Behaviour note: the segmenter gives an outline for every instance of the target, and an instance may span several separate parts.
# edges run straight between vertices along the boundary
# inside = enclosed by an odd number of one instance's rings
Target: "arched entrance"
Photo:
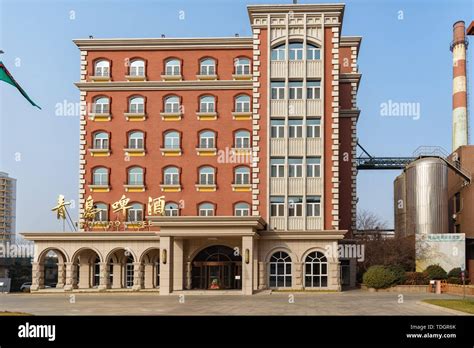
[[[242,257],[233,249],[229,247],[220,245],[207,247],[197,254],[192,263],[192,289],[242,289],[242,284],[241,276],[242,274]]]

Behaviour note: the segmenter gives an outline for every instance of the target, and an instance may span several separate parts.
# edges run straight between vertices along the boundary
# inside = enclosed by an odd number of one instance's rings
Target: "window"
[[[303,201],[302,197],[288,197],[288,216],[291,217],[299,217],[303,216],[302,210],[303,206]]]
[[[178,132],[176,131],[170,131],[164,134],[164,144],[166,149],[179,149],[180,147],[180,136]]]
[[[271,60],[274,61],[281,61],[285,60],[285,54],[286,46],[283,44],[276,47],[271,50]]]
[[[134,222],[143,221],[143,208],[141,204],[139,203],[135,203],[131,204],[129,209],[128,210],[128,222]]]
[[[242,130],[235,133],[235,148],[244,149],[250,148],[250,132],[245,130]]]
[[[93,287],[98,287],[100,282],[100,261],[99,257],[96,257],[94,261],[93,270],[94,270],[93,275]]]
[[[199,216],[214,216],[214,205],[210,203],[203,203],[199,205]]]
[[[176,167],[168,167],[164,169],[164,184],[167,185],[179,185],[179,169]]]
[[[180,112],[180,102],[179,97],[175,96],[170,96],[165,99],[165,112],[168,113],[176,113]]]
[[[284,197],[282,196],[271,196],[270,199],[270,215],[273,217],[283,217],[284,215]]]
[[[95,168],[93,171],[93,185],[99,185],[108,186],[108,169],[103,167],[99,167],[101,168]]]
[[[458,213],[461,211],[461,197],[460,192],[457,192],[454,197],[454,200],[455,212]]]
[[[130,255],[129,257],[127,257],[125,265],[125,271],[124,275],[125,279],[125,284],[126,288],[131,288],[133,287],[134,279],[134,268],[133,259]]]
[[[215,169],[212,167],[206,166],[208,167],[203,167],[199,169],[199,184],[202,185],[214,185],[215,183]]]
[[[100,149],[105,150],[109,149],[109,137],[108,133],[104,132],[98,132],[94,134],[93,141],[93,148],[96,149]]]
[[[237,216],[249,216],[250,214],[250,205],[247,203],[239,203],[235,205],[234,211],[234,215]]]
[[[200,98],[200,112],[207,113],[215,112],[215,97],[211,96],[204,96]]]
[[[172,202],[165,204],[165,216],[179,216],[179,208],[178,204]]]
[[[327,260],[323,253],[315,251],[311,253],[306,257],[305,262],[305,287],[309,287],[313,288],[318,287],[327,287],[328,267]]]
[[[250,183],[250,169],[247,167],[239,167],[235,169],[235,184],[240,185],[249,185]]]
[[[290,158],[288,159],[289,177],[302,177],[303,175],[302,170],[303,166],[303,162],[302,158]]]
[[[289,46],[289,59],[292,60],[302,60],[303,58],[303,44],[301,43],[290,43]]]
[[[307,81],[307,94],[306,98],[309,99],[320,99],[320,95],[321,85],[320,81]]]
[[[109,76],[110,72],[110,62],[106,60],[100,60],[95,63],[94,76],[100,76],[105,77]]]
[[[144,113],[144,98],[142,97],[134,97],[130,99],[129,104],[129,112],[132,113]]]
[[[283,82],[271,82],[271,99],[273,100],[284,99],[285,97],[285,83]]]
[[[292,261],[289,255],[285,252],[276,252],[271,256],[269,264],[269,286],[272,288],[276,288],[292,287]]]
[[[145,63],[143,60],[139,59],[135,60],[134,60],[130,63],[130,67],[129,72],[130,76],[145,76]]]
[[[320,196],[307,196],[306,201],[306,215],[309,217],[317,217],[321,216],[321,200]]]
[[[271,172],[271,177],[284,177],[284,173],[285,173],[284,169],[285,169],[284,159],[282,158],[273,158],[270,160]]]
[[[133,167],[128,169],[128,184],[131,185],[144,185],[144,172],[143,168],[139,167]]]
[[[308,119],[307,122],[307,137],[310,138],[319,138],[320,136],[321,124],[321,120],[319,119]]]
[[[274,138],[283,138],[284,136],[284,120],[271,120],[271,137]]]
[[[302,124],[302,120],[289,120],[289,137],[292,138],[301,138],[302,136],[302,132],[303,128]]]
[[[128,148],[131,149],[144,149],[144,133],[140,131],[129,132],[128,143]]]
[[[203,75],[215,75],[216,73],[216,67],[215,60],[213,59],[208,58],[201,61],[200,66],[200,74]]]
[[[109,98],[105,97],[100,97],[96,99],[95,98],[94,106],[93,111],[94,109],[94,113],[98,113],[98,114],[102,113],[104,114],[108,114],[110,109],[109,104]]]
[[[203,131],[199,133],[199,148],[210,149],[215,148],[215,133],[212,131]]]
[[[96,211],[94,220],[98,222],[103,222],[108,221],[108,208],[106,204],[102,203],[96,203],[95,206]]]
[[[250,75],[250,60],[246,58],[238,58],[236,59],[235,60],[235,74],[238,75]]]
[[[312,44],[307,44],[307,60],[319,60],[320,58],[320,49],[315,46],[311,45]]]
[[[235,100],[235,111],[238,112],[250,112],[250,97],[246,95],[239,95],[241,96],[237,96]]]
[[[317,157],[308,157],[307,160],[307,177],[320,177],[321,175],[321,158]]]
[[[165,75],[180,75],[180,61],[177,59],[169,59],[165,64]]]
[[[303,83],[301,82],[289,82],[289,99],[303,99]]]

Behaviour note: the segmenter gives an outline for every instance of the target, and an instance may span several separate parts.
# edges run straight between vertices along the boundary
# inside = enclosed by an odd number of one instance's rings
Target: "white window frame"
[[[304,58],[304,50],[303,43],[290,43],[289,46],[289,60],[303,60]]]
[[[208,166],[204,166],[206,167],[201,167],[199,170],[199,184],[202,185],[214,185],[215,183],[215,168]]]
[[[321,120],[319,119],[307,119],[307,135],[306,133],[307,138],[320,138],[321,136]]]
[[[172,76],[177,76],[181,74],[181,61],[177,59],[171,59],[165,62],[165,75]]]
[[[321,85],[320,81],[307,81],[307,93],[306,98],[309,99],[313,100],[317,100],[321,99]]]
[[[285,206],[284,197],[282,196],[272,196],[274,197],[270,197],[270,216],[273,217],[284,217],[285,215]]]
[[[130,222],[136,222],[143,221],[143,206],[137,203],[135,203],[131,205],[127,212],[127,221]]]
[[[145,103],[145,102],[144,98],[140,96],[138,96],[130,98],[129,103],[129,112],[132,113],[144,113]]]
[[[299,82],[289,82],[289,99],[292,100],[299,100],[303,99],[303,83],[298,81]]]
[[[269,282],[269,287],[274,288],[292,288],[292,272],[293,270],[291,256],[287,253],[282,251],[278,251],[271,255],[270,261],[268,266]],[[279,273],[279,265],[283,264],[283,273]],[[279,284],[279,278],[283,278],[283,284],[281,287]],[[275,286],[271,286],[273,277],[275,281]],[[272,266],[274,266],[275,272],[272,272]],[[287,272],[288,268],[289,267],[290,273]],[[286,280],[289,278],[289,281]]]
[[[201,60],[200,65],[200,75],[205,75],[207,76],[216,74],[216,62],[214,59],[210,58],[206,58],[206,59]]]
[[[144,185],[144,169],[140,167],[133,167],[128,169],[128,185]]]
[[[288,217],[302,217],[303,215],[303,201],[302,197],[288,197]]]
[[[288,124],[288,134],[289,138],[301,138],[303,135],[303,124],[302,120],[290,120]]]
[[[180,149],[180,136],[179,132],[175,131],[170,131],[164,134],[164,148],[167,149]]]
[[[286,46],[287,45],[283,44],[276,47],[272,48],[271,53],[271,60],[274,61],[285,61],[286,59]]]
[[[285,162],[284,158],[272,158],[270,161],[270,174],[271,178],[281,178],[285,177]]]
[[[321,158],[319,157],[308,157],[307,160],[307,174],[306,172],[307,177],[321,177]]]
[[[141,59],[134,59],[130,64],[129,71],[129,75],[132,76],[141,77],[145,76],[145,61]]]
[[[284,138],[285,136],[285,127],[284,120],[271,120],[271,138]]]
[[[250,59],[246,58],[239,58],[235,59],[235,75],[249,75],[251,74],[250,65]]]
[[[235,148],[240,149],[246,149],[250,148],[250,132],[245,130],[240,130],[235,133]]]
[[[319,48],[310,44],[307,44],[307,60],[318,60],[322,59],[320,57],[321,52]]]
[[[215,148],[215,133],[212,131],[207,130],[205,131],[200,132],[199,137],[199,148],[208,149]]]
[[[215,208],[213,204],[209,203],[201,203],[199,206],[199,216],[214,216],[215,214]]]
[[[109,134],[106,132],[99,131],[101,132],[96,132],[94,135],[93,143],[94,149],[103,150],[108,150],[109,148]]]
[[[271,82],[271,99],[274,100],[280,100],[285,99],[285,83],[283,82]]]
[[[140,131],[134,131],[129,133],[128,140],[128,148],[131,149],[135,149],[139,150],[140,149],[144,149],[144,133]]]
[[[247,95],[240,95],[236,97],[235,102],[235,112],[250,112],[250,97]]]
[[[165,216],[179,216],[179,206],[178,204],[173,202],[170,202],[165,205]]]
[[[247,167],[237,167],[235,170],[234,176],[235,184],[240,185],[249,185],[250,183],[250,169]]]
[[[111,76],[110,75],[110,61],[106,60],[99,60],[95,62],[94,72],[94,76],[107,77]]]
[[[165,106],[164,104],[165,109],[165,113],[178,113],[180,110],[180,100],[178,96],[167,96],[165,100]]]
[[[200,112],[204,113],[208,113],[215,112],[215,97],[213,96],[205,95],[207,96],[202,96],[200,99]]]
[[[290,177],[299,178],[303,177],[303,159],[301,158],[289,158],[288,161],[288,176]]]
[[[307,196],[306,199],[306,216],[309,217],[320,217],[321,215],[321,200],[320,196],[315,196],[314,198],[311,196]]]
[[[93,185],[98,185],[107,186],[109,182],[109,172],[107,168],[103,167],[98,167],[100,168],[95,168],[93,171]],[[103,172],[98,172],[98,171],[102,171]]]
[[[94,112],[98,114],[108,114],[110,111],[110,99],[107,97],[99,97],[95,99],[94,104]]]
[[[164,169],[164,174],[163,172],[164,178],[164,185],[180,185],[179,168],[175,167],[168,167]]]
[[[304,282],[305,288],[326,288],[328,284],[328,270],[329,266],[327,261],[327,257],[322,253],[317,251],[314,251],[307,255],[304,262]],[[319,286],[315,284],[315,278],[319,278]],[[322,286],[322,281],[324,277],[326,281],[326,286]],[[309,274],[307,271],[307,265],[310,265],[311,270]],[[308,285],[306,277],[312,277]],[[324,264],[327,272],[323,273],[323,266]],[[316,268],[319,271],[315,271]]]
[[[94,217],[94,221],[101,222],[109,221],[108,220],[108,208],[107,204],[103,203],[97,203],[96,206],[96,212]]]
[[[238,203],[235,205],[234,214],[236,216],[249,216],[250,214],[250,206],[248,203],[240,202],[242,203]]]

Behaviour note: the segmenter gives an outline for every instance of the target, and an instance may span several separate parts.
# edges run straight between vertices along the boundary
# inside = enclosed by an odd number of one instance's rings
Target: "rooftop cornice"
[[[247,8],[251,23],[253,23],[253,18],[255,15],[278,14],[291,12],[295,14],[300,13],[333,13],[341,15],[340,22],[342,23],[344,13],[345,3],[323,3],[321,4],[271,4],[251,5],[247,6]]]
[[[239,228],[250,227],[257,229],[263,229],[265,225],[264,220],[258,216],[243,217],[227,216],[215,216],[211,217],[195,216],[181,216],[177,217],[157,216],[148,216],[146,217],[152,224],[152,226],[159,227],[177,228],[190,227],[210,227],[214,228],[219,227],[235,227]]]
[[[348,231],[346,230],[323,230],[319,231],[260,231],[260,239],[269,239],[278,240],[282,239],[286,240],[290,239],[307,240],[341,240]]]
[[[91,231],[85,232],[34,232],[20,233],[26,240],[35,241],[71,241],[102,240],[113,241],[126,240],[159,240],[158,235],[159,231],[154,232],[152,231],[122,231],[118,232],[110,231],[103,232]]]
[[[189,81],[152,81],[130,82],[126,81],[108,82],[79,82],[74,84],[82,91],[95,91],[118,90],[197,90],[212,90],[217,89],[222,90],[251,89],[253,85],[252,81],[225,80],[211,81],[206,81],[193,80]]]
[[[88,51],[99,50],[151,50],[198,49],[252,49],[252,38],[248,37],[221,37],[219,38],[123,38],[101,39],[75,39],[73,41],[79,49]]]

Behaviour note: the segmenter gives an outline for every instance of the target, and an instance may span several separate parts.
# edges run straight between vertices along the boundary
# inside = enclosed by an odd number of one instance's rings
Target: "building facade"
[[[352,237],[356,213],[356,128],[359,112],[355,101],[360,79],[357,60],[361,37],[341,37],[344,8],[342,4],[314,5],[260,5],[248,7],[253,36],[224,38],[95,39],[75,40],[81,54],[81,78],[77,85],[81,100],[80,138],[80,231],[68,233],[26,233],[25,238],[36,241],[37,249],[33,266],[33,291],[44,288],[44,260],[51,250],[58,255],[58,287],[67,290],[96,288],[100,290],[129,288],[135,290],[158,289],[161,294],[197,289],[236,289],[247,295],[262,289],[286,289],[341,290],[341,286],[355,283],[355,260],[340,258],[336,246]]]
[[[12,178],[8,174],[4,172],[0,172],[0,243],[15,242],[16,224],[16,179]]]

